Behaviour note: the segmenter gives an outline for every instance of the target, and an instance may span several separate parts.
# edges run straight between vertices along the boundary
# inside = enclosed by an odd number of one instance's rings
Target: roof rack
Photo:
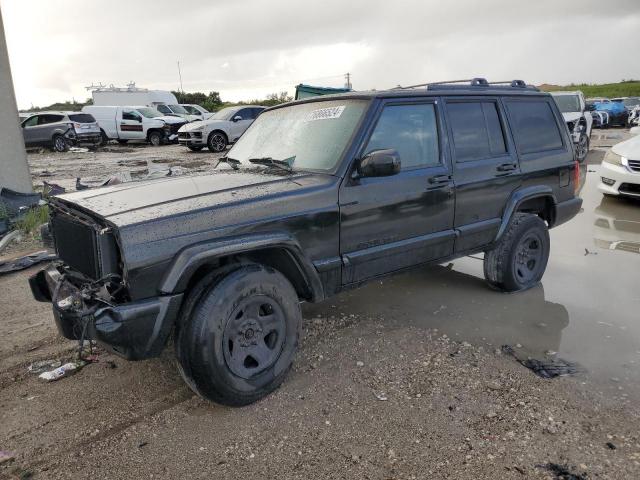
[[[398,86],[392,89],[395,90],[403,90],[424,87],[428,90],[441,89],[456,89],[472,87],[489,88],[517,88],[528,89],[538,91],[536,87],[531,85],[527,85],[523,80],[517,80],[489,82],[484,78],[477,77],[471,79],[455,80],[434,82],[405,86]]]

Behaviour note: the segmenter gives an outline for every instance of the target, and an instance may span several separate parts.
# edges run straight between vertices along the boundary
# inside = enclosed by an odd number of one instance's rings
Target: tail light
[[[580,164],[578,160],[575,160],[574,165],[574,194],[577,195],[579,190],[580,184]]]

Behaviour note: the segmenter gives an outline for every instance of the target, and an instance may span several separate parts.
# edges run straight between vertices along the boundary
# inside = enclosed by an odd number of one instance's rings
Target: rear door
[[[494,239],[497,234],[505,205],[512,192],[521,185],[521,177],[517,154],[511,141],[508,126],[501,102],[497,97],[452,97],[445,100],[447,121],[454,168],[454,177],[456,188],[456,202],[454,226],[460,232],[455,247],[456,252],[462,252],[488,244]]]
[[[144,139],[144,131],[142,121],[142,117],[139,113],[132,109],[128,109],[122,108],[120,116],[117,121],[118,127],[118,137],[122,139]]]
[[[425,99],[418,102],[414,100],[382,102],[377,112],[377,118],[369,130],[358,155],[359,159],[372,151],[383,149],[396,149],[401,159],[401,171],[396,175],[372,178],[346,178],[341,187],[339,200],[341,220],[340,235],[340,250],[344,265],[342,283],[346,284],[360,281],[407,267],[450,255],[453,251],[454,237],[453,225],[454,207],[451,173],[447,156],[438,102],[434,99]]]

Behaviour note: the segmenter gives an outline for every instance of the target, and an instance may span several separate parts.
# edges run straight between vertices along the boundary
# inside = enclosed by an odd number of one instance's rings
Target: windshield
[[[178,105],[169,105],[169,107],[174,113],[179,114],[188,114],[188,113],[182,106]]]
[[[137,111],[147,118],[154,118],[163,116],[164,115],[157,110],[152,108],[144,107],[142,108],[138,108]]]
[[[239,107],[227,107],[218,111],[213,115],[209,118],[212,120],[226,120],[230,119],[232,115],[240,109]]]
[[[321,101],[288,106],[262,113],[228,153],[229,157],[248,164],[250,159],[261,158],[271,158],[275,160],[287,160],[293,169],[332,170],[342,155],[368,104],[365,100],[344,100]]]
[[[575,112],[581,111],[580,104],[579,95],[554,95],[553,97],[562,113]]]

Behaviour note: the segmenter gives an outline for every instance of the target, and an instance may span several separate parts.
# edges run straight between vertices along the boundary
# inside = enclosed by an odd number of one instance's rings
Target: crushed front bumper
[[[82,337],[94,340],[111,351],[130,360],[139,360],[158,356],[164,347],[177,318],[183,295],[165,295],[119,305],[109,305],[105,303],[84,298],[78,288],[66,279],[61,267],[55,265],[45,269],[30,277],[29,282],[34,298],[39,301],[52,303],[54,318],[59,333],[66,338],[78,340]]]

